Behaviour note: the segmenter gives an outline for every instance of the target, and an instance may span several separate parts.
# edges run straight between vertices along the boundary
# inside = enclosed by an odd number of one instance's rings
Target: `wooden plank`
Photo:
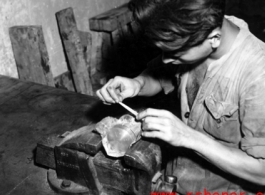
[[[50,69],[50,64],[47,50],[43,34],[42,27],[40,26],[14,26],[9,29],[9,33],[12,45],[13,52],[18,70],[19,78],[26,81],[31,81],[45,85],[54,86],[54,83],[52,73]]]
[[[80,38],[80,42],[83,48],[84,56],[88,70],[90,69],[89,63],[90,65],[91,63],[91,50],[92,38],[90,33],[81,31],[78,31]],[[54,78],[55,86],[58,88],[65,89],[69,91],[76,91],[73,81],[73,80],[71,72],[67,71],[62,74]]]
[[[88,57],[84,55],[84,49],[81,43],[80,32],[78,31],[74,15],[73,10],[72,8],[67,8],[56,13],[56,15],[60,32],[61,38],[65,49],[67,60],[68,60],[71,71],[76,89],[78,93],[86,94],[89,95],[93,95],[92,83],[91,83],[89,70],[88,65],[86,61],[86,57]]]
[[[107,77],[110,72],[109,72],[107,68],[108,68],[112,60],[115,59],[115,55],[113,53],[113,48],[111,42],[111,33],[99,32],[98,33],[94,33],[93,39],[94,38],[93,44],[94,43],[93,47],[91,51],[91,77],[94,91],[95,91],[103,86],[107,81]]]
[[[128,9],[128,5],[127,3],[123,5],[122,5],[119,7],[115,8],[96,16],[89,19],[89,22],[90,30],[97,31],[102,31],[111,32],[114,30],[116,30],[119,26],[123,26],[131,22],[132,18],[132,14],[130,10]]]
[[[55,86],[58,88],[62,89],[66,89],[66,90],[75,92],[75,88],[73,82],[71,73],[68,71],[54,78]]]
[[[100,32],[98,33],[101,39],[100,45],[101,49],[102,57],[104,59],[110,59],[114,57],[113,54],[112,48],[113,44],[112,38],[110,33]],[[100,69],[97,67],[98,70],[102,70]]]
[[[94,39],[94,43],[93,47],[91,51],[91,59],[92,57],[91,66],[92,66],[91,73],[94,74],[97,72],[102,72],[104,71],[103,66],[104,68],[104,64],[107,65],[105,59],[108,59],[115,56],[111,56],[110,51],[111,53],[111,45],[112,47],[111,40],[111,34],[103,32],[97,32],[99,33],[95,33],[93,37]]]
[[[89,71],[90,73],[91,71],[91,57],[92,41],[92,37],[90,33],[89,32],[79,31],[78,31],[80,39],[80,42],[82,46],[85,60],[86,62],[87,67]]]
[[[126,38],[130,37],[132,35],[130,31],[130,25],[129,25],[125,24],[127,25],[121,26],[117,29],[115,29],[112,33],[111,31],[112,41],[112,45],[114,45],[114,46],[120,43],[121,42],[127,41],[126,40]]]
[[[0,179],[0,184],[1,194],[54,194],[50,189],[47,183],[47,170],[35,164],[34,159],[37,143],[53,134],[61,135],[64,132],[79,128],[88,124],[92,121],[96,122],[100,119],[98,115],[103,114],[98,107],[102,103],[94,97],[89,96],[30,82],[27,82],[4,76],[0,76],[0,103],[4,97],[5,101],[1,104],[0,115],[0,166],[4,165],[4,170],[1,174]],[[103,108],[105,113],[108,106]],[[32,191],[37,193],[31,193]]]

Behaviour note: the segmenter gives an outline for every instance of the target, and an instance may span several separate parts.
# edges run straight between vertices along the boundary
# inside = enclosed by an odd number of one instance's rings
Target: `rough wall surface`
[[[43,0],[0,0],[0,14],[1,12],[0,21],[0,74],[18,78],[16,65],[14,59],[8,31],[9,27],[24,25],[42,25],[44,33],[44,37],[50,60],[51,68],[54,77],[55,77],[67,71],[67,66],[65,61],[65,57],[63,52],[61,38],[60,40],[55,14],[57,12],[68,7],[72,7],[73,8],[79,30],[85,31],[89,32],[89,27],[88,20],[89,18],[120,5],[129,1],[130,0]]]

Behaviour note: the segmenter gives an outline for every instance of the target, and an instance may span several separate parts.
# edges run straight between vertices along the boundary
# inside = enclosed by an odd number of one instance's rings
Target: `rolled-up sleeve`
[[[247,153],[247,154],[256,158],[260,158],[265,159],[265,69],[263,66],[259,66],[263,68],[258,68],[254,67],[251,71],[250,69],[248,76],[245,79],[243,83],[245,87],[244,92],[241,97],[241,104],[242,112],[241,110],[242,123],[242,127],[243,137],[241,140],[241,149]]]
[[[252,137],[246,137],[242,139],[242,146],[241,146],[244,151],[250,155],[256,158],[265,158],[265,138],[263,137],[258,138]]]

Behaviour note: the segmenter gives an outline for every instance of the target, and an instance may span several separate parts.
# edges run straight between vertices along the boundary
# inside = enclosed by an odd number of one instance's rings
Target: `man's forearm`
[[[135,77],[134,79],[138,81],[140,85],[140,90],[138,94],[140,96],[152,96],[158,94],[162,89],[161,85],[158,79],[155,78],[147,68],[146,70],[142,72],[139,76]]]
[[[199,153],[203,157],[224,171],[255,183],[261,185],[265,185],[265,175],[264,171],[265,167],[265,163],[264,159],[256,159],[252,157],[247,155],[246,153],[239,149],[235,148],[230,148],[210,138],[199,132],[195,131],[191,137],[191,139],[196,141],[190,141],[188,148],[192,149]]]

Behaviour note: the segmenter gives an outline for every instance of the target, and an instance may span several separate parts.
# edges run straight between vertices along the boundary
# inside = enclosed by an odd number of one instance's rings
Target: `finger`
[[[107,105],[111,105],[111,103],[105,102],[103,100],[103,104]]]
[[[157,124],[163,125],[164,127],[170,125],[170,120],[168,118],[164,118],[158,117],[149,116],[143,119],[144,123]]]
[[[116,92],[116,93],[118,97],[118,102],[122,102],[125,98],[123,97],[127,97],[123,95],[125,94],[119,90],[119,91]]]
[[[141,119],[146,117],[149,116],[157,117],[170,118],[172,115],[173,114],[168,111],[164,110],[161,110],[149,108],[139,113],[137,117],[140,117],[136,119]]]
[[[163,140],[164,135],[165,134],[159,131],[143,131],[142,134],[143,137],[152,138],[157,138]]]
[[[124,99],[129,96],[127,95],[128,91],[128,90],[125,84],[123,83],[127,81],[122,80],[122,77],[117,76],[114,78],[120,82],[113,82],[112,86],[116,93],[115,92],[116,96],[117,94],[118,102],[122,102],[123,100]]]
[[[100,92],[100,90],[98,90],[97,89],[96,94],[103,102],[105,101]]]
[[[119,94],[119,89],[116,88],[119,88],[120,84],[119,82],[115,82],[115,80],[112,80],[107,87],[108,88],[106,88],[109,94],[115,102],[119,102],[119,98],[117,94]]]
[[[110,103],[106,102],[104,98],[102,96],[99,89],[98,91],[97,89],[96,93],[97,95],[103,103],[103,104],[108,105],[112,105]]]
[[[100,95],[103,97],[103,101],[111,103],[115,103],[115,102],[111,96],[110,95],[108,91],[107,90],[108,85],[112,82],[112,79],[110,79],[99,91]]]
[[[115,103],[115,102],[109,94],[105,89],[100,89],[102,90],[99,90],[100,95],[103,97],[103,102]]]
[[[148,123],[144,122],[142,125],[143,132],[144,131],[157,131],[164,132],[165,126],[160,124],[154,123]]]

